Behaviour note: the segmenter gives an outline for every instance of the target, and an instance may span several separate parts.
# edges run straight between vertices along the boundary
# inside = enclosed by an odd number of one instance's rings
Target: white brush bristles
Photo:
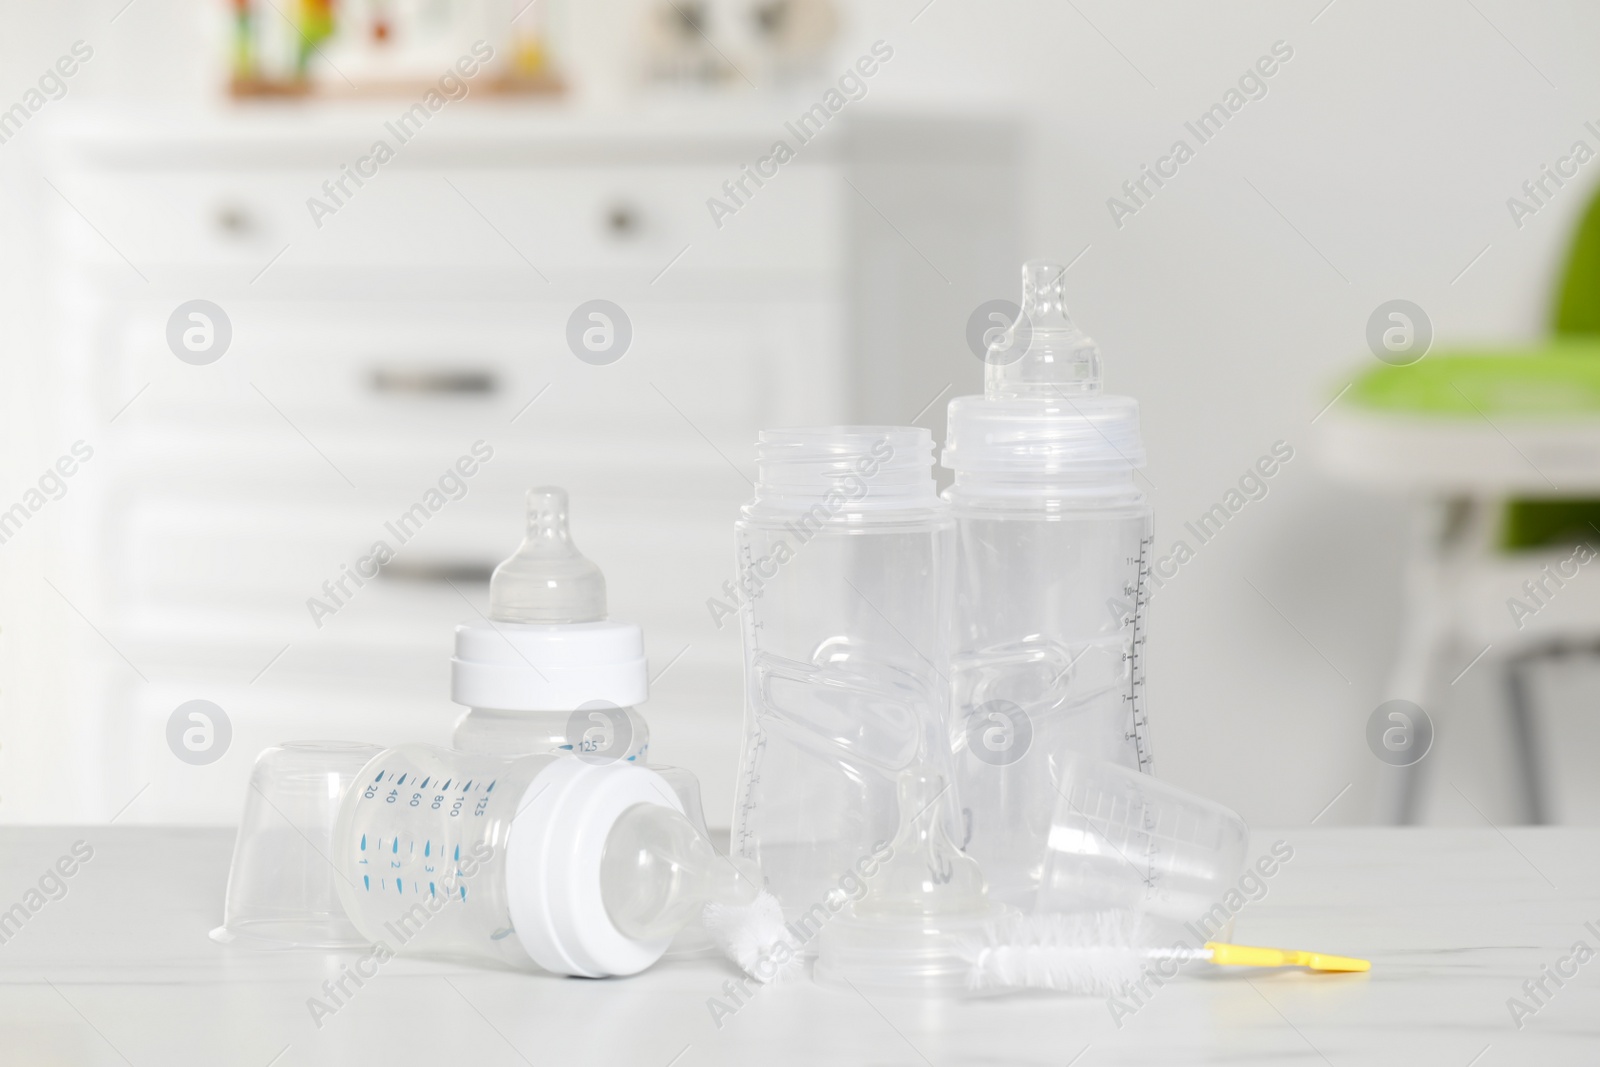
[[[709,903],[703,912],[703,924],[713,941],[727,957],[748,974],[764,983],[779,983],[802,974],[805,969],[800,954],[794,947],[777,898],[763,889],[749,904]]]
[[[1149,959],[1146,951],[1137,947],[1138,919],[1123,912],[1045,913],[1008,917],[987,925],[982,938],[962,946],[962,954],[970,964],[969,987],[974,990],[1017,988],[1043,989],[1079,995],[1114,996],[1138,980]]]

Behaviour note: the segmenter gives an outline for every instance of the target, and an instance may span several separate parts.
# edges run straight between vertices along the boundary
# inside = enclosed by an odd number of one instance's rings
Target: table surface
[[[1364,955],[1374,962],[1369,975],[1218,971],[1169,981],[1141,1006],[1117,1019],[1106,999],[1029,994],[973,1001],[919,1000],[832,990],[808,982],[761,989],[718,1024],[709,1004],[735,972],[715,958],[669,960],[631,979],[592,981],[394,959],[318,1026],[307,1004],[352,956],[306,952],[267,952],[214,943],[232,843],[231,831],[183,828],[0,828],[0,912],[19,902],[36,911],[0,948],[0,1063],[34,1065],[434,1065],[602,1064],[689,1067],[699,1064],[1112,1065],[1167,1063],[1537,1065],[1600,1063],[1600,960],[1575,962],[1575,942],[1600,951],[1600,831],[1567,828],[1459,829],[1306,828],[1254,834],[1252,857],[1282,839],[1295,851],[1237,916],[1236,941]],[[52,898],[28,892],[80,840],[94,852]],[[1549,967],[1578,972],[1535,1002],[1522,989]],[[1508,1001],[1516,996],[1533,1012],[1514,1020]]]

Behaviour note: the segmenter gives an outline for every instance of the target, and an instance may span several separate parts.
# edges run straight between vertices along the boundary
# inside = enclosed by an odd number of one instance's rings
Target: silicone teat
[[[733,905],[746,904],[754,897],[757,888],[730,863],[718,856],[712,844],[678,811],[658,804],[635,804],[620,816],[606,839],[601,866],[601,896],[606,912],[619,931],[633,940],[647,941],[673,936],[697,916],[709,901]]]
[[[887,857],[867,880],[867,892],[821,931],[815,978],[825,983],[923,992],[965,989],[971,968],[963,959],[964,946],[981,935],[983,926],[1001,912],[988,902],[985,883],[978,863],[958,849],[946,831],[953,808],[944,780],[927,765],[916,765],[901,773],[898,782],[900,825]]]
[[[901,822],[891,847],[892,853],[871,880],[869,890],[855,906],[856,916],[908,917],[979,913],[986,908],[986,886],[979,864],[954,845],[946,830],[946,785],[942,778],[924,765],[904,770],[897,783]]]
[[[986,355],[985,392],[986,399],[1059,399],[1065,395],[1098,393],[1101,389],[1101,361],[1097,345],[1072,320],[1063,303],[1064,266],[1055,262],[1031,261],[1022,267],[1023,294],[1020,314],[1010,327],[991,344]]]
[[[527,532],[517,551],[494,570],[490,585],[490,615],[493,620],[518,623],[563,624],[600,621],[606,618],[606,596],[604,576],[595,564],[583,556],[571,540],[568,525],[568,495],[559,487],[538,487],[527,493]]]

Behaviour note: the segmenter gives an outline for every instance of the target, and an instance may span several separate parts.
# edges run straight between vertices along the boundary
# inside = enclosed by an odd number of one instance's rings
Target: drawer
[[[110,307],[78,342],[92,349],[102,416],[108,420],[148,383],[150,387],[117,419],[120,430],[187,431],[221,438],[247,430],[271,437],[291,434],[286,418],[320,446],[332,438],[471,440],[478,435],[495,439],[536,426],[584,440],[598,436],[636,439],[686,416],[707,434],[746,443],[760,426],[796,420],[827,421],[842,407],[841,315],[828,301],[679,301],[658,299],[625,302],[634,337],[621,361],[601,367],[580,361],[569,348],[565,330],[576,305],[541,302],[515,306],[443,302],[421,308],[384,302],[223,301],[234,331],[230,348],[219,362],[200,368],[179,363],[166,346],[165,327],[172,306],[148,301]]]
[[[322,187],[338,170],[230,171],[73,171],[56,180],[77,212],[60,205],[59,233],[74,260],[127,271],[123,256],[158,284],[167,268],[199,265],[216,268],[214,292],[246,292],[270,261],[274,278],[299,271],[336,268],[326,279],[332,297],[362,281],[339,271],[412,267],[429,273],[443,286],[454,270],[491,267],[525,279],[531,292],[593,277],[646,287],[669,267],[676,277],[700,274],[839,274],[842,251],[841,190],[847,193],[834,166],[790,166],[719,226],[707,206],[708,198],[726,196],[722,183],[741,177],[738,159],[725,164],[570,166],[531,169],[450,170],[408,167],[402,156],[349,195],[333,213],[314,218],[307,202],[333,203]]]
[[[430,589],[444,591],[451,615],[473,614],[450,590],[449,581],[463,588],[486,581],[487,571],[514,550],[524,530],[521,491],[484,492],[473,478],[468,494],[421,521],[399,525],[412,499],[312,506],[297,498],[268,493],[239,493],[228,499],[146,495],[106,514],[107,525],[119,533],[107,561],[119,601],[143,604],[187,604],[237,610],[314,631],[304,603],[345,565],[353,567],[381,539],[396,555],[384,574],[356,591],[349,603],[375,599],[379,589],[401,598]],[[732,488],[719,498],[622,498],[572,484],[574,540],[606,571],[612,597],[646,607],[638,590],[660,590],[660,600],[698,610],[732,571],[732,524],[747,492]],[[407,618],[397,603],[373,616]]]

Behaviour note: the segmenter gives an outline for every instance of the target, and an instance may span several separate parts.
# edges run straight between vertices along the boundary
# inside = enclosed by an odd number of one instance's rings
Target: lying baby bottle
[[[598,758],[643,761],[649,745],[648,724],[632,706],[647,698],[648,680],[642,633],[638,625],[607,620],[605,576],[573,543],[568,528],[568,495],[561,487],[539,487],[527,493],[527,533],[518,549],[495,569],[490,582],[490,617],[458,624],[452,670],[452,699],[470,709],[459,721],[451,743],[460,751],[509,755],[570,750]]]
[[[406,745],[382,751],[363,768],[342,798],[333,833],[337,889],[348,918],[378,949],[588,977],[633,975],[659,960],[674,935],[714,901],[738,908],[755,898],[756,891],[685,818],[675,791],[653,770],[623,761],[597,764],[568,754],[507,758],[458,752],[427,745]]]
[[[1017,319],[987,350],[985,395],[959,397],[950,402],[944,464],[956,473],[945,496],[951,505],[957,533],[951,721],[959,794],[968,826],[967,852],[980,862],[995,900],[1027,908],[1039,886],[1045,842],[1057,797],[1064,753],[1079,751],[1132,769],[1148,770],[1150,755],[1143,703],[1143,664],[1151,507],[1133,479],[1145,460],[1136,401],[1102,392],[1100,351],[1068,315],[1062,301],[1063,266],[1035,261],[1023,267],[1023,305]]]

